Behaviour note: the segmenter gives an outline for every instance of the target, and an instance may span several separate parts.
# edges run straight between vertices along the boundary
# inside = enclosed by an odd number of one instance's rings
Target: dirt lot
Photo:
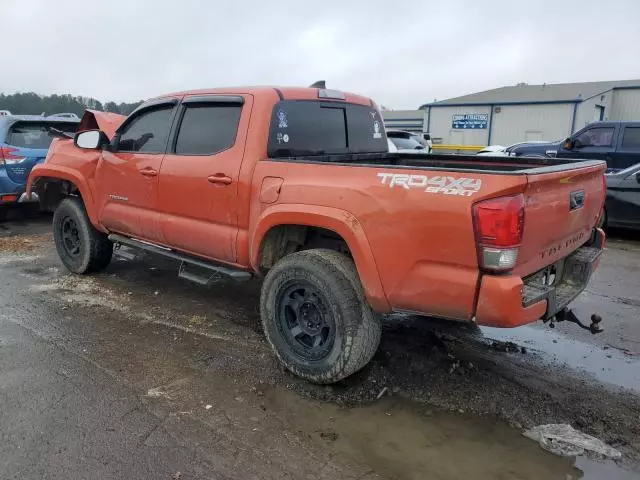
[[[143,255],[129,261],[118,257],[104,273],[89,277],[73,277],[62,268],[52,244],[48,217],[0,224],[0,404],[0,439],[0,461],[5,467],[2,478],[272,478],[419,479],[426,478],[613,479],[640,478],[640,242],[632,236],[613,239],[600,268],[588,290],[576,301],[575,309],[583,318],[595,311],[603,316],[605,333],[595,337],[571,325],[558,324],[554,331],[542,325],[507,331],[477,328],[404,315],[385,318],[382,345],[369,367],[338,385],[320,387],[301,382],[280,368],[262,337],[257,309],[260,283],[239,284],[220,278],[210,289],[176,279],[176,263]],[[567,423],[618,448],[624,455],[619,463],[553,456],[520,434],[523,428],[546,423]]]

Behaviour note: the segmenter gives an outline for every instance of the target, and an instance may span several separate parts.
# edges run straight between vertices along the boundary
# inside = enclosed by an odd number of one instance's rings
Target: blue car
[[[25,193],[28,176],[35,165],[44,161],[49,147],[54,137],[50,127],[69,134],[74,134],[79,123],[77,119],[36,116],[0,116],[0,222],[6,214],[6,207],[11,204],[23,202],[27,200]]]

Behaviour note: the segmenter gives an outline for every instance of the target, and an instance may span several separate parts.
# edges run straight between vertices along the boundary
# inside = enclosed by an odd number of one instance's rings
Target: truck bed
[[[460,172],[481,172],[487,174],[539,174],[573,170],[577,168],[604,165],[604,161],[558,158],[500,157],[450,154],[446,155],[436,154],[381,153],[376,154],[320,155],[309,155],[286,157],[269,160],[276,161],[346,165],[369,167],[403,168],[433,170],[448,170]]]

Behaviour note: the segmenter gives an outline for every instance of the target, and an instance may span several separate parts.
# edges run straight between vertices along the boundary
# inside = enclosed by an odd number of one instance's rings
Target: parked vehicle
[[[485,156],[502,156],[506,155],[505,151],[507,147],[500,145],[490,145],[485,147],[477,152],[476,155]]]
[[[426,133],[425,132],[422,136],[423,143],[427,148],[427,153],[432,153],[433,149],[433,142],[430,134]]]
[[[37,116],[17,116],[0,116],[0,220],[4,219],[6,212],[5,207],[9,204],[31,200],[25,194],[27,179],[33,166],[43,161],[53,137],[49,130],[50,126],[73,135],[78,123],[67,119],[54,119]]]
[[[523,145],[548,144],[550,142],[540,141],[531,141],[527,142],[522,142],[514,144],[508,146],[496,145],[492,145],[485,147],[477,152],[476,155],[485,156],[509,156],[509,152],[510,152],[516,147]],[[539,156],[537,155],[531,155],[534,156]]]
[[[514,156],[532,156],[603,160],[607,162],[609,172],[626,169],[640,162],[640,122],[616,122],[609,121],[591,123],[570,137],[563,141],[544,143],[525,143],[507,149],[508,154]]]
[[[640,229],[640,162],[632,167],[612,173],[606,174],[607,192],[604,214],[602,220],[604,226]]]
[[[260,309],[265,335],[280,361],[293,373],[313,382],[333,383],[366,366],[378,347],[382,327],[377,313],[412,312],[500,327],[513,327],[566,314],[565,306],[582,291],[599,262],[605,235],[595,226],[604,202],[604,161],[549,160],[542,167],[536,159],[525,159],[516,169],[510,159],[490,158],[480,164],[475,156],[389,153],[380,111],[369,98],[324,88],[265,88],[207,89],[168,95],[147,101],[121,122],[97,112],[87,112],[74,140],[56,139],[44,164],[32,169],[28,189],[37,192],[45,206],[56,206],[53,224],[55,245],[62,261],[70,271],[81,274],[103,270],[110,262],[114,247],[131,247],[180,260],[179,277],[206,284],[214,271],[240,281],[263,276]]]
[[[57,113],[49,116],[46,118],[62,118],[75,120],[79,121],[81,119],[74,113]]]
[[[390,129],[386,131],[387,136],[396,147],[399,153],[430,153],[431,151],[430,141],[425,140],[423,136],[415,133],[401,130],[392,130]]]

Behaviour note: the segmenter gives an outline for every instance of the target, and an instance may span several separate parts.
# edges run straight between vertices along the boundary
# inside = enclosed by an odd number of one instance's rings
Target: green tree
[[[143,102],[125,103],[123,102],[118,104],[112,101],[107,102],[103,105],[99,100],[90,97],[74,96],[70,94],[55,94],[47,96],[39,95],[34,92],[20,92],[15,94],[7,95],[0,93],[0,110],[9,110],[15,115],[38,115],[42,114],[49,115],[57,113],[74,113],[81,117],[86,109],[105,111],[127,115]]]

